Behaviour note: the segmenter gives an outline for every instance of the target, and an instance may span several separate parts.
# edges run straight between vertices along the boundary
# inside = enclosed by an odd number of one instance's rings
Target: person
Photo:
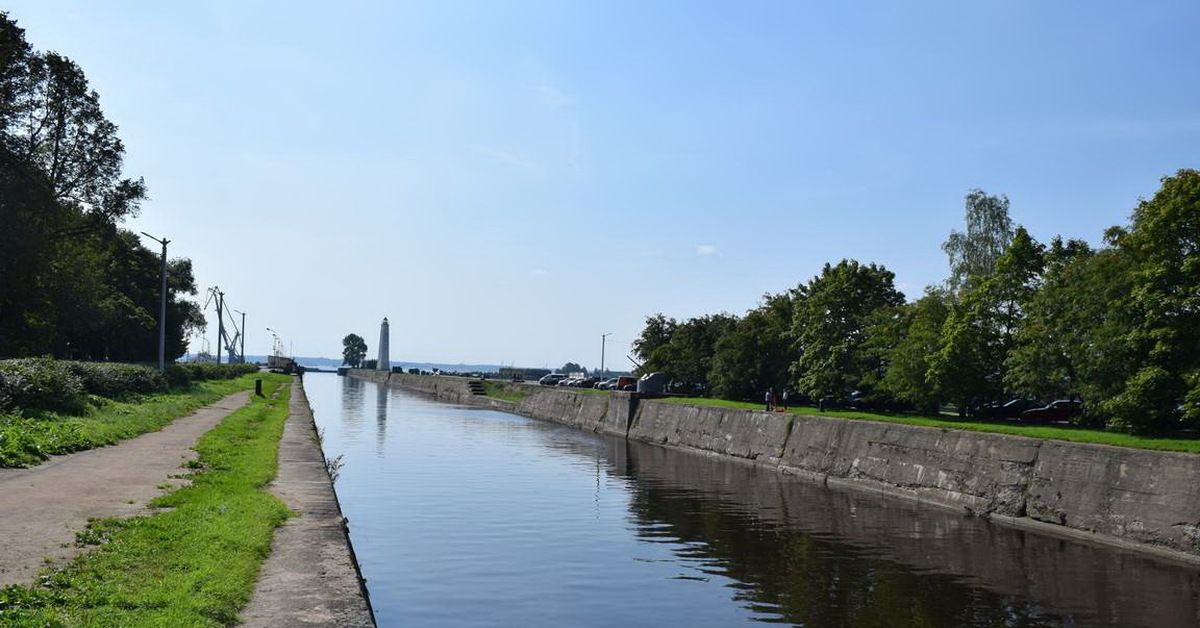
[[[773,388],[769,388],[765,394],[765,402],[767,411],[771,411],[773,408],[774,396],[773,392]]]
[[[789,393],[786,388],[782,393],[782,405],[785,412],[788,410],[789,402]]]

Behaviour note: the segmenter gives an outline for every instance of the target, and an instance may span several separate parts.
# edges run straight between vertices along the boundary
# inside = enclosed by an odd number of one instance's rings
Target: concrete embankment
[[[278,476],[270,489],[298,513],[276,532],[271,554],[264,563],[251,602],[241,615],[247,628],[299,626],[318,628],[375,628],[374,619],[320,444],[312,413],[299,380],[293,386],[289,415],[280,445]]]
[[[822,482],[870,490],[990,517],[1001,522],[1121,546],[1200,563],[1200,456],[887,423],[691,405],[645,399],[626,393],[599,394],[576,390],[517,385],[529,395],[515,404],[472,394],[467,379],[355,371],[351,375],[428,394],[447,401],[492,406],[534,417],[656,444],[693,449],[767,465]]]

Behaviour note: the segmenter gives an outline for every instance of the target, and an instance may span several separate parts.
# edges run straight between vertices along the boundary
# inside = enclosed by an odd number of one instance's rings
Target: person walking
[[[786,388],[782,393],[782,405],[784,412],[787,412],[789,405],[789,393]]]
[[[765,399],[766,411],[772,411],[774,404],[774,397],[773,388],[768,388],[765,394]]]

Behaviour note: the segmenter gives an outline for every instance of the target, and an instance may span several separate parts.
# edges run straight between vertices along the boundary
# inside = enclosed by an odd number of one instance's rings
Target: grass
[[[789,407],[789,413],[859,420],[867,420],[939,428],[1004,434],[1036,438],[1098,444],[1140,449],[1200,453],[1200,439],[1142,437],[1118,432],[1054,425],[1035,425],[950,418],[945,416],[935,417],[893,413],[878,413],[831,410],[822,411],[814,407]],[[694,398],[663,398],[656,401],[686,405],[704,405],[763,411],[764,403],[728,401],[716,399]]]
[[[288,412],[289,387],[283,386],[277,400],[258,398],[229,416],[199,441],[190,485],[158,499],[151,506],[170,509],[151,516],[126,519],[95,520],[79,536],[79,543],[99,546],[61,570],[44,575],[36,587],[9,586],[0,590],[0,625],[9,626],[214,627],[232,625],[252,593],[261,563],[269,553],[274,531],[290,514],[283,502],[262,490],[276,475],[278,444]],[[285,376],[268,375],[263,377],[267,396],[291,379]]]
[[[482,383],[487,396],[503,400],[514,402],[518,402],[527,397],[529,393],[515,386],[510,386],[502,382],[485,380]]]
[[[10,413],[0,414],[0,468],[34,466],[52,455],[65,454],[111,444],[161,428],[175,419],[188,414],[229,394],[254,387],[255,374],[228,380],[209,380],[195,383],[187,388],[166,393],[138,396],[122,401],[93,397],[85,414],[78,416],[48,412],[29,415]]]

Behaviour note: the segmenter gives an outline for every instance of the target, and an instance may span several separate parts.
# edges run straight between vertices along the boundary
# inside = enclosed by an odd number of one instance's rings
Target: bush
[[[219,379],[232,379],[242,375],[257,372],[259,367],[254,364],[227,364],[205,363],[184,363],[167,366],[167,381],[173,386],[182,386],[194,381],[199,381]]]
[[[0,404],[0,410],[11,408],[18,409],[57,411],[69,413],[81,413],[86,407],[86,391],[82,379],[71,370],[66,363],[47,358],[26,358],[0,361]]]
[[[132,394],[149,394],[163,392],[167,389],[167,379],[155,369],[150,367],[130,364],[108,363],[67,362],[67,368],[81,380],[86,391],[91,394],[109,398],[119,398]]]

